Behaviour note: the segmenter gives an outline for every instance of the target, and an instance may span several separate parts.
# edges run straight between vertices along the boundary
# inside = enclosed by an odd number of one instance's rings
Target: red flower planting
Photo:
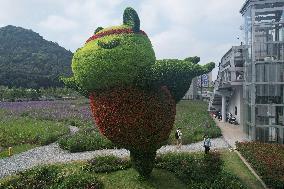
[[[95,34],[86,41],[86,43],[87,43],[93,40],[101,38],[105,36],[118,34],[122,34],[125,33],[125,34],[136,33],[131,29],[112,29],[114,30],[110,30],[96,34]],[[140,30],[139,33],[140,34],[147,36],[147,35],[144,31]]]
[[[158,149],[168,138],[175,119],[175,103],[170,94],[166,86],[156,91],[146,91],[136,88],[128,87],[126,88],[122,88],[114,89],[100,93],[100,94],[93,93],[90,97],[91,107],[97,127],[99,128],[101,133],[115,143],[124,147],[130,150],[137,150],[146,151]]]

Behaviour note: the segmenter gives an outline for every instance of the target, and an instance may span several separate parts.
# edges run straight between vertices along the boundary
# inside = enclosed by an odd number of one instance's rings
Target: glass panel
[[[256,140],[259,141],[264,142],[268,142],[269,134],[269,130],[268,128],[256,127]]]
[[[265,63],[263,64],[256,64],[256,82],[284,82],[284,62],[283,64],[279,63]]]
[[[255,5],[256,10],[257,9],[270,8],[280,7],[284,6],[284,2],[275,2],[273,3],[268,3]]]
[[[256,104],[283,104],[283,85],[263,85],[257,84],[256,87]]]
[[[283,122],[283,107],[281,106],[277,106],[261,105],[257,105],[255,110],[256,120],[256,125],[284,125]]]
[[[260,12],[256,12],[255,17],[255,24],[267,23],[280,22],[284,20],[284,17],[283,10],[268,10],[270,11]]]
[[[269,125],[269,119],[267,115],[268,111],[268,106],[257,106],[255,110],[256,112],[256,125]]]

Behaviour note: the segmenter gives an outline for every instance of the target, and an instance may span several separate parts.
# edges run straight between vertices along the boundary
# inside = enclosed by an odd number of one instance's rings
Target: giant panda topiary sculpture
[[[214,62],[203,66],[198,65],[199,60],[193,59],[177,60],[173,59],[156,61],[155,54],[150,40],[144,31],[140,30],[140,20],[135,10],[131,8],[126,8],[123,17],[123,25],[106,28],[99,27],[93,36],[88,39],[83,47],[78,49],[73,56],[72,64],[72,68],[74,75],[72,78],[64,79],[64,82],[71,87],[75,88],[90,99],[91,109],[97,126],[102,134],[116,144],[130,150],[130,154],[133,165],[140,175],[147,178],[153,169],[156,152],[168,138],[174,123],[176,103],[180,101],[190,86],[191,81],[194,77],[210,72],[215,66]]]

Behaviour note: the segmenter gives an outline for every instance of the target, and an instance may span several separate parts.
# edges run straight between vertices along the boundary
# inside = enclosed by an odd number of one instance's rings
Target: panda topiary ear
[[[94,31],[94,35],[95,34],[104,29],[103,27],[99,27]]]
[[[133,8],[129,7],[124,10],[123,19],[123,24],[130,26],[131,26],[134,32],[139,32],[140,30],[140,21],[139,17],[137,13]]]

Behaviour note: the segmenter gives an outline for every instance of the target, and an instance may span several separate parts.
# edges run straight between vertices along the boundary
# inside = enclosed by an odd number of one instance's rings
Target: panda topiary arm
[[[176,102],[177,103],[181,100],[188,90],[190,88],[191,82],[194,77],[202,75],[210,72],[214,69],[215,65],[216,64],[212,62],[202,66],[198,64],[185,60],[170,59],[166,59],[164,60],[158,60],[152,68],[152,80],[153,86],[159,87],[160,86],[167,86]]]

